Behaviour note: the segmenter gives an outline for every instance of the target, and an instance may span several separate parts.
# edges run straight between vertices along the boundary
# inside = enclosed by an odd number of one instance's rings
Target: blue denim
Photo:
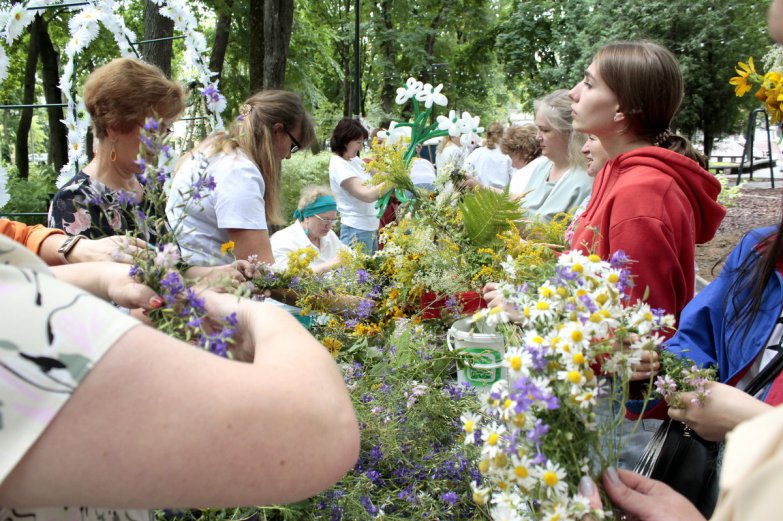
[[[341,225],[340,234],[340,239],[342,243],[351,246],[353,243],[358,242],[364,244],[364,252],[371,255],[377,251],[377,232],[374,230],[362,230],[350,227],[351,226]]]

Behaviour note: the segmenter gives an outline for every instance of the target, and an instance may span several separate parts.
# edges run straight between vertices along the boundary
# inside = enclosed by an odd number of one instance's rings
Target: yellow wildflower
[[[342,346],[342,342],[332,337],[328,336],[322,340],[322,343],[327,350],[333,355],[336,355],[341,350]]]
[[[235,245],[234,241],[229,240],[221,245],[220,249],[222,254],[224,255],[233,253],[235,246]]]
[[[753,58],[749,56],[748,63],[738,62],[738,66],[735,70],[739,76],[732,77],[729,81],[729,83],[735,86],[735,92],[736,96],[741,97],[745,95],[752,87],[751,79],[757,76],[754,63]]]

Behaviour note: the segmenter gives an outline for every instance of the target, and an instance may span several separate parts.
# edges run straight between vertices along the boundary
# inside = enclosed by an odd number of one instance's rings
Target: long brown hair
[[[280,165],[274,154],[273,125],[280,123],[290,132],[300,127],[300,146],[307,148],[315,141],[315,130],[311,116],[304,108],[300,97],[292,92],[280,90],[264,90],[256,93],[246,100],[240,107],[240,114],[226,131],[217,132],[203,141],[194,149],[210,156],[220,152],[231,153],[239,148],[254,162],[261,172],[265,186],[264,198],[268,223],[274,224],[285,224],[284,220],[280,213],[279,191]]]
[[[658,44],[648,41],[621,41],[606,45],[598,51],[593,60],[600,76],[617,98],[622,112],[628,124],[628,131],[634,135],[648,140],[655,145],[675,151],[698,162],[706,169],[706,158],[694,148],[688,140],[671,132],[672,121],[680,107],[684,94],[684,84],[682,74],[676,58],[669,50]]]

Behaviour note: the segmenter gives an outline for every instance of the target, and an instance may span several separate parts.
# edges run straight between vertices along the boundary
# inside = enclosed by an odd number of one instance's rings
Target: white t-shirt
[[[169,224],[174,228],[185,260],[195,265],[213,265],[230,263],[235,259],[229,254],[221,254],[221,245],[229,241],[228,229],[267,230],[264,196],[265,186],[260,170],[240,149],[228,154],[221,152],[209,158],[197,153],[183,164],[174,177],[166,211]],[[215,189],[199,200],[191,196],[191,187],[206,175],[214,177]]]
[[[514,169],[511,175],[509,186],[509,193],[513,195],[522,194],[524,193],[532,173],[532,167],[533,161],[521,168]]]
[[[341,249],[348,248],[341,243],[337,235],[331,229],[325,236],[320,239],[320,248],[316,247],[308,238],[301,223],[297,220],[289,226],[273,234],[270,239],[273,254],[275,261],[275,268],[286,269],[289,260],[288,255],[292,252],[309,246],[318,252],[318,256],[310,264],[314,267],[334,259]]]
[[[501,152],[498,145],[493,150],[486,147],[480,147],[473,151],[467,158],[465,162],[465,168],[469,171],[473,172],[478,182],[483,185],[501,189],[505,189],[509,183],[513,169],[511,158]]]
[[[341,183],[348,179],[356,177],[363,183],[368,182],[372,176],[365,171],[362,160],[358,157],[347,160],[334,154],[330,161],[329,169],[330,187],[336,201],[342,224],[356,229],[368,231],[377,231],[379,224],[374,203],[365,203],[355,198],[342,187]]]
[[[415,158],[411,165],[410,176],[414,185],[431,185],[434,183],[436,176],[435,168],[430,161],[422,158]]]
[[[464,149],[460,146],[452,143],[447,145],[444,149],[436,154],[436,165],[438,173],[442,173],[450,168],[460,168],[464,161]]]

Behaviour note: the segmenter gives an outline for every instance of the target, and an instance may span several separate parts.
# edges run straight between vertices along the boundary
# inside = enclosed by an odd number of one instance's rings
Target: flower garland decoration
[[[737,76],[732,77],[728,82],[735,87],[735,93],[737,97],[742,97],[752,90],[755,85],[759,87],[754,96],[764,104],[765,109],[769,112],[773,124],[783,122],[783,50],[780,46],[776,46],[765,56],[764,61],[768,71],[764,73],[757,72],[753,57],[749,57],[747,62],[738,62],[736,69]]]
[[[75,61],[77,56],[92,43],[98,35],[101,23],[113,36],[122,57],[135,56],[132,42],[137,41],[136,35],[126,25],[115,0],[91,0],[86,5],[66,7],[75,15],[68,22],[70,40],[65,47],[65,61],[60,78],[59,86],[66,103],[65,117],[62,121],[68,129],[68,162],[62,169],[56,185],[61,186],[87,162],[86,139],[90,119],[83,103],[75,91],[76,75]],[[190,67],[184,72],[203,86],[201,93],[205,97],[212,127],[217,130],[223,128],[223,121],[220,115],[226,107],[226,100],[218,89],[217,82],[212,80],[213,74],[208,67],[206,39],[198,29],[197,20],[184,0],[152,0],[160,9],[160,14],[172,20],[176,30],[185,35],[185,62]],[[60,5],[55,0],[29,0],[14,4],[6,11],[0,12],[0,39],[10,46],[34,20],[33,8]],[[8,77],[8,58],[4,46],[0,44],[0,84]]]
[[[481,446],[481,457],[478,467],[484,478],[484,484],[474,483],[474,499],[480,504],[489,505],[493,519],[513,520],[580,519],[589,513],[601,519],[610,512],[593,512],[586,497],[578,493],[578,482],[583,475],[596,475],[618,455],[602,454],[603,436],[617,436],[617,421],[599,421],[595,412],[600,400],[625,400],[633,365],[638,362],[643,351],[657,349],[664,339],[658,332],[673,326],[674,318],[652,309],[644,302],[628,303],[625,291],[631,283],[627,257],[618,251],[609,262],[571,250],[558,258],[555,277],[536,287],[501,284],[500,290],[518,313],[518,326],[509,326],[509,311],[501,307],[479,312],[474,318],[477,327],[492,328],[507,324],[507,347],[503,363],[508,376],[495,383],[482,397],[484,415],[466,413],[462,418],[466,444]]]

